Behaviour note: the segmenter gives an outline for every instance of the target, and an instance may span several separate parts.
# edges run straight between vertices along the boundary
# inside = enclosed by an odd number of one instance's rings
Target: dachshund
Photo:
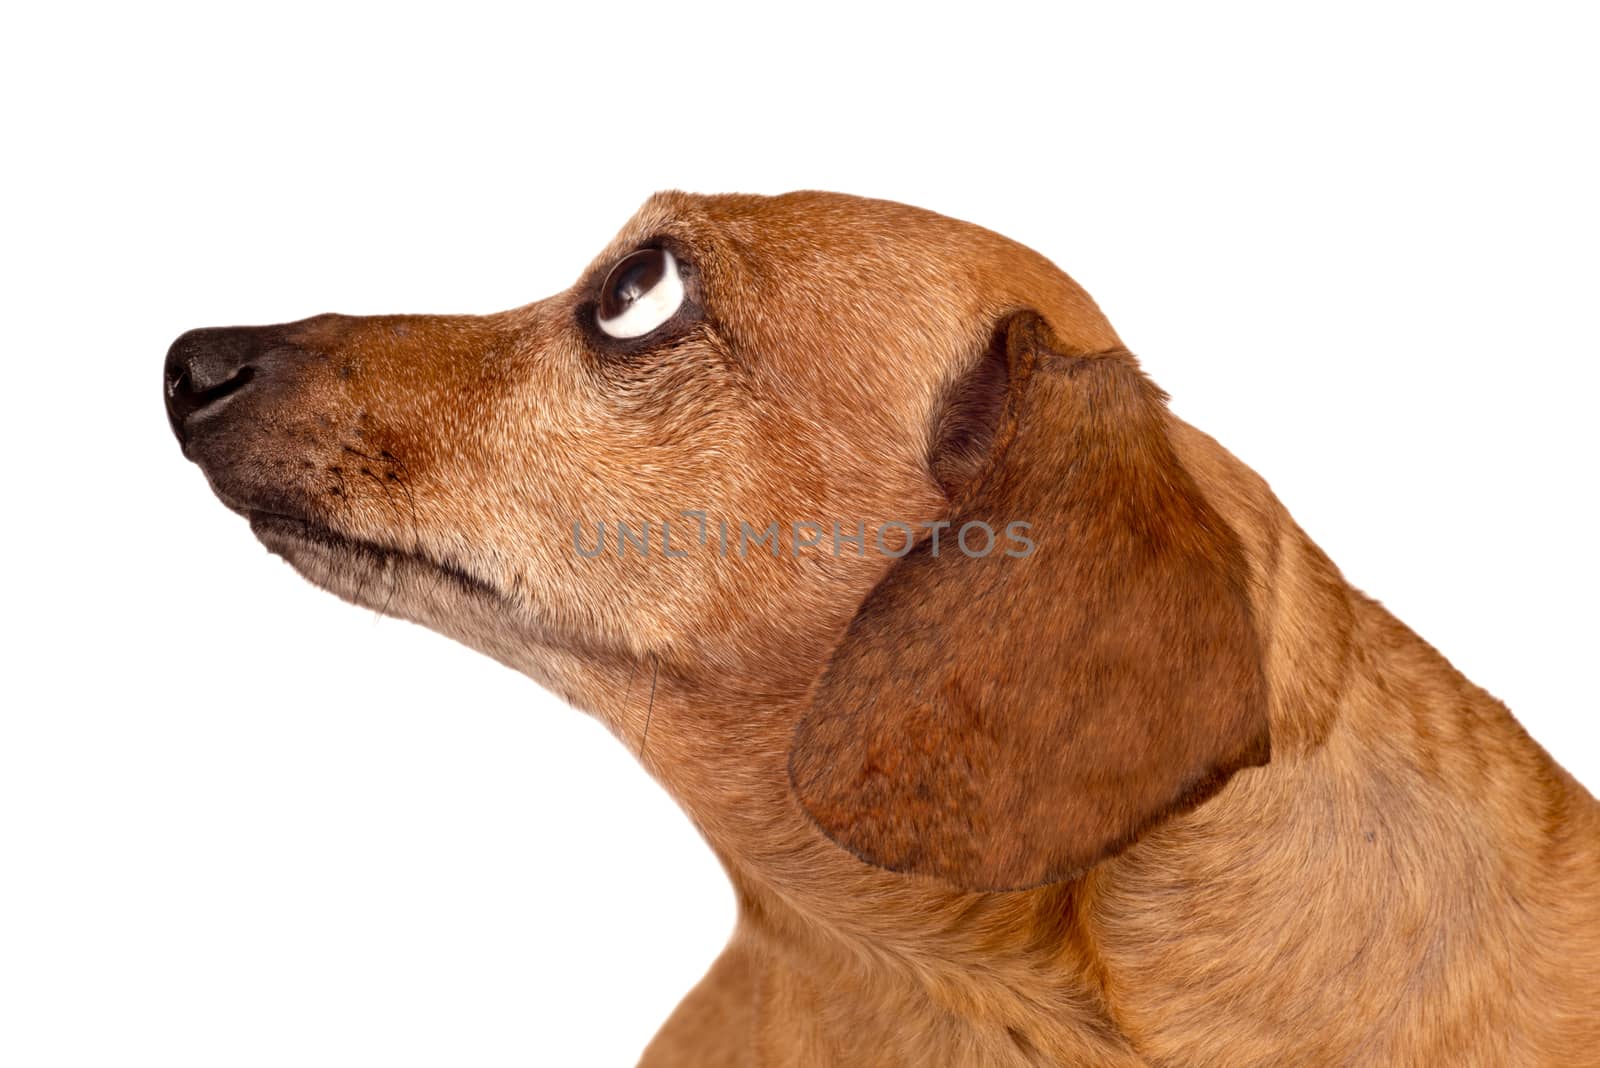
[[[664,192],[651,198],[565,293],[492,316],[321,316],[285,325],[194,330],[176,340],[164,361],[165,406],[184,453],[263,544],[312,582],[351,602],[429,626],[513,667],[605,724],[686,809],[735,885],[740,917],[729,945],[644,1051],[647,1066],[937,1066],[1600,1065],[1600,806],[1495,700],[1338,572],[1255,473],[1208,436],[1178,419],[1086,292],[1039,253],[975,225],[893,203],[811,191],[774,197]]]

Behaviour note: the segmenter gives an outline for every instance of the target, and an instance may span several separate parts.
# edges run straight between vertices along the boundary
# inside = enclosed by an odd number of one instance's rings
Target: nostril
[[[171,426],[178,439],[187,446],[195,416],[246,388],[260,371],[265,374],[280,336],[277,328],[245,327],[194,329],[180,336],[169,348],[164,364],[164,399]]]
[[[238,369],[231,377],[220,383],[208,388],[200,389],[196,387],[187,369],[181,372],[173,387],[173,391],[184,393],[193,400],[196,409],[205,407],[237,391],[249,382],[254,376],[255,370],[253,366],[247,365]]]
[[[249,364],[239,368],[228,378],[207,388],[199,388],[189,367],[181,365],[168,375],[166,383],[166,404],[172,428],[181,441],[186,437],[184,425],[190,416],[239,391],[253,379],[256,369]]]

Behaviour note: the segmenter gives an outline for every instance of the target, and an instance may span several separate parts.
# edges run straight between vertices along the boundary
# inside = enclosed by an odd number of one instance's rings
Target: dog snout
[[[270,328],[250,327],[195,329],[180,336],[168,350],[164,370],[164,397],[170,424],[181,445],[187,445],[193,422],[228,398],[246,387],[258,373],[263,358],[280,340]]]

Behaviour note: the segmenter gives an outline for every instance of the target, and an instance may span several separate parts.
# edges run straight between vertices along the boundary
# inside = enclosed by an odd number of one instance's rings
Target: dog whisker
[[[652,653],[651,660],[652,667],[651,684],[646,718],[642,735],[639,753],[639,759],[643,762],[648,741],[648,736],[653,714],[653,705],[656,692],[658,667],[658,661]]]

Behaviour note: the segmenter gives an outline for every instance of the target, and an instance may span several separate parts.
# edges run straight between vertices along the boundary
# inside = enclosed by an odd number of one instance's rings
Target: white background
[[[0,32],[5,332],[4,718],[0,725],[0,1062],[9,1065],[627,1065],[729,934],[733,900],[713,859],[671,802],[603,730],[505,669],[424,631],[351,608],[303,583],[214,501],[170,438],[157,389],[166,344],[193,325],[284,321],[323,311],[495,311],[564,288],[650,191],[835,189],[907,201],[980,222],[1044,251],[1092,291],[1181,412],[1259,470],[1342,569],[1515,710],[1534,735],[1592,788],[1599,786],[1593,412],[1597,390],[1596,42],[1583,5],[1106,5],[1035,13],[986,2],[957,19],[925,4],[879,15],[866,5],[449,7],[276,5],[155,4],[13,8]]]

